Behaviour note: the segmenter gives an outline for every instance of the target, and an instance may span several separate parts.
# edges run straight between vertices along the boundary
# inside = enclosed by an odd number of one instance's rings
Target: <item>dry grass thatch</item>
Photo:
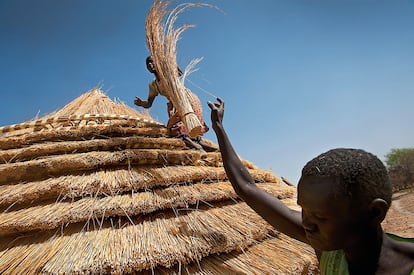
[[[23,266],[37,265],[28,254],[37,255],[41,254],[44,262],[39,272],[64,273],[84,272],[88,271],[94,274],[111,272],[127,272],[146,269],[158,266],[169,267],[178,263],[189,263],[211,254],[244,249],[255,243],[257,239],[262,239],[275,233],[273,229],[248,207],[244,203],[216,208],[210,208],[203,211],[192,211],[186,214],[140,221],[133,218],[130,225],[122,225],[118,228],[110,221],[92,220],[80,230],[75,226],[68,228],[63,235],[57,235],[47,231],[41,238],[48,240],[37,243],[33,243],[23,238],[17,240],[0,254],[1,259],[0,272],[8,271],[10,262],[19,262],[20,265],[12,269],[16,271],[23,270]]]
[[[0,127],[0,134],[8,133],[7,136],[11,132],[15,135],[23,134],[27,133],[26,129],[34,129],[38,131],[45,129],[60,129],[64,127],[76,127],[76,128],[88,126],[90,127],[102,125],[113,125],[112,120],[117,122],[114,124],[119,124],[119,121],[134,121],[136,126],[141,123],[150,124],[161,125],[161,124],[151,119],[148,114],[144,115],[139,113],[135,110],[122,103],[117,103],[112,101],[98,89],[94,89],[89,92],[81,96],[58,111],[47,115],[39,119],[22,123]],[[83,112],[87,110],[90,112]]]
[[[131,123],[131,121],[123,122],[113,122],[109,125],[99,125],[92,127],[79,126],[69,129],[65,128],[61,128],[57,131],[49,131],[27,132],[22,135],[3,136],[0,140],[0,150],[15,149],[38,143],[62,141],[81,141],[87,139],[99,139],[137,135],[140,135],[148,137],[161,137],[165,136],[169,133],[164,126],[156,127],[153,125],[149,127],[144,124],[139,124]]]
[[[280,234],[237,197],[227,178],[223,167],[220,153],[206,153],[186,148],[182,140],[166,136],[166,126],[151,122],[151,117],[137,123],[133,120],[120,120],[100,123],[95,127],[79,124],[67,128],[55,123],[54,127],[37,130],[33,128],[7,133],[0,137],[0,238],[0,274],[123,274],[128,273],[183,274],[293,274],[314,272],[316,259],[311,248]],[[110,100],[99,91],[90,91],[54,114],[67,116],[111,112],[117,114],[139,117],[139,113],[129,113],[124,105]],[[295,188],[282,183],[272,172],[260,169],[248,161],[243,160],[257,185],[276,196],[292,207],[296,207]]]
[[[174,208],[184,208],[192,205],[196,205],[201,202],[208,203],[219,201],[236,199],[237,197],[229,182],[218,182],[213,184],[198,183],[187,186],[174,185],[166,188],[158,189],[136,193],[120,195],[114,195],[108,194],[103,197],[90,196],[74,201],[66,201],[43,205],[33,206],[10,212],[0,214],[0,233],[7,233],[19,231],[54,229],[66,224],[87,221],[92,217],[106,217],[133,216],[150,213],[162,210]],[[277,188],[273,185],[265,184],[258,185],[279,198],[289,198],[293,195],[290,188]]]
[[[17,184],[11,183],[0,186],[0,209],[12,204],[17,205],[45,200],[59,197],[71,199],[76,199],[80,197],[91,197],[122,194],[121,193],[165,187],[172,185],[189,184],[196,182],[209,183],[215,181],[222,181],[226,179],[226,174],[222,167],[200,166],[174,166],[160,167],[143,166],[139,167],[134,167],[114,168],[103,170],[94,171],[87,173],[74,174],[57,177],[48,178],[44,180],[21,183]],[[249,171],[256,182],[278,182],[270,172],[255,169]]]
[[[149,120],[153,120],[149,115],[145,113],[141,113],[120,101],[113,101],[108,98],[100,89],[95,88],[87,93],[83,94],[59,110],[43,117],[45,119],[53,117],[58,117],[75,115],[92,114],[109,114],[126,115],[128,116],[145,118]]]
[[[194,67],[201,59],[195,59],[186,67],[184,74],[180,79],[176,58],[177,54],[177,42],[184,31],[194,25],[187,24],[175,29],[175,24],[180,14],[190,7],[211,6],[203,3],[185,3],[178,5],[170,11],[167,10],[170,2],[161,0],[155,0],[148,13],[146,20],[146,34],[147,44],[152,57],[160,85],[167,92],[170,99],[188,130],[191,137],[196,137],[202,132],[202,126],[199,120],[193,110],[189,99],[188,92],[184,84],[184,80]]]

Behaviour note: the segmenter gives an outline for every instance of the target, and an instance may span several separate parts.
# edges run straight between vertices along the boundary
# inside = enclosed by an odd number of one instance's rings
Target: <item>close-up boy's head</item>
[[[364,201],[368,203],[377,198],[384,199],[390,206],[392,193],[387,171],[383,163],[374,155],[363,150],[358,149],[336,148],[328,151],[314,158],[305,165],[302,171],[302,179],[308,176],[315,176],[337,178],[342,192],[353,200]]]
[[[156,73],[156,72],[153,60],[151,56],[148,56],[146,59],[146,64],[147,68],[150,73]]]

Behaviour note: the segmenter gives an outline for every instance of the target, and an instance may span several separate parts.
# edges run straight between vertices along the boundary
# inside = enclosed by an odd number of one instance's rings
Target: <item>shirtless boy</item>
[[[297,203],[303,208],[301,212],[290,209],[275,197],[255,185],[254,181],[238,157],[223,127],[224,103],[220,98],[216,103],[210,102],[212,126],[216,134],[220,148],[224,165],[228,178],[239,197],[267,221],[282,233],[312,246],[318,258],[322,274],[414,274],[414,244],[412,239],[399,239],[395,236],[383,232],[381,224],[390,206],[392,192],[386,169],[380,160],[375,156],[362,150],[340,148],[331,150],[316,157],[305,165],[297,187],[298,197]]]

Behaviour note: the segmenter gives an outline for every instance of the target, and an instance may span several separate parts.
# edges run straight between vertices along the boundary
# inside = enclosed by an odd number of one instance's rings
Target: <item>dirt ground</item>
[[[414,188],[406,190],[400,191],[394,194],[392,204],[384,221],[382,224],[385,232],[393,233],[400,236],[414,238]]]

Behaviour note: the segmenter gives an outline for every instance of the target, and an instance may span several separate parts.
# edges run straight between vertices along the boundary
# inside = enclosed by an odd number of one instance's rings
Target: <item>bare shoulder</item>
[[[389,247],[394,251],[399,254],[406,255],[412,257],[414,257],[414,238],[405,238],[401,237],[391,234],[386,234],[387,240],[388,242],[389,240]]]
[[[380,270],[385,272],[378,272],[378,274],[410,274],[414,269],[414,239],[402,238],[395,236],[387,236],[384,240],[380,258]]]

